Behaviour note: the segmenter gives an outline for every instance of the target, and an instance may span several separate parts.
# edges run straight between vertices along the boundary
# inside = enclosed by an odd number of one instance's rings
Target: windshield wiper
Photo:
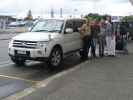
[[[59,32],[61,30],[50,30],[47,32]]]
[[[43,32],[47,31],[48,33],[48,30],[37,30],[33,32]]]

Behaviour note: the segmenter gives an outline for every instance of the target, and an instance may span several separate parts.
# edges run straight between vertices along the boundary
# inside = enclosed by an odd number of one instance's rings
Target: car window
[[[74,29],[73,26],[74,22],[73,24],[73,20],[67,20],[65,27],[65,31],[67,28],[71,28]],[[69,34],[71,33],[67,33],[64,31],[65,34]]]
[[[68,28],[72,28],[73,30],[73,32],[79,32],[79,28],[84,24],[85,20],[69,20],[66,22],[65,29]],[[69,34],[65,32],[63,32],[66,34]]]
[[[66,26],[64,27],[69,28],[73,28],[73,21],[72,20],[68,20],[66,23]]]
[[[74,32],[79,32],[79,30],[84,23],[84,20],[75,20],[74,23],[73,28],[74,26]]]

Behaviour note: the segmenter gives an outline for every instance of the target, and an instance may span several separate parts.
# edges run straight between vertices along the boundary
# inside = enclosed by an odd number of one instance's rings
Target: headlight
[[[37,43],[37,48],[41,48],[49,44],[49,41],[41,41]]]

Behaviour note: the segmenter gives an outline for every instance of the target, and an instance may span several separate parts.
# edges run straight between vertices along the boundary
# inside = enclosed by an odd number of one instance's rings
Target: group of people
[[[114,35],[112,28],[111,19],[108,15],[107,17],[102,19],[98,22],[96,20],[90,21],[91,20],[86,20],[86,23],[82,25],[82,28],[81,26],[80,31],[81,37],[83,41],[83,48],[82,55],[83,59],[89,58],[88,57],[88,53],[90,50],[91,47],[91,54],[94,56],[92,57],[96,57],[96,43],[98,40],[99,48],[99,56],[102,57],[106,54],[104,54],[105,49],[105,45],[107,49],[107,55],[113,57],[115,56],[115,45],[116,47],[115,38],[115,33]]]

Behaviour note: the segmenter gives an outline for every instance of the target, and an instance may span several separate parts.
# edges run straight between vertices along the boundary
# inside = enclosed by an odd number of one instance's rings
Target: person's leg
[[[107,55],[109,55],[109,44],[108,37],[106,37],[106,45],[107,51]]]
[[[88,43],[88,54],[90,52],[92,56],[92,49],[90,48],[91,46],[91,38],[89,36]]]
[[[95,49],[96,49],[97,41],[97,39],[95,38],[93,38],[93,44]]]
[[[114,35],[113,40],[113,56],[117,55],[116,54],[116,37]]]
[[[102,54],[102,46],[101,39],[100,36],[98,41],[99,43],[99,55],[101,58]]]
[[[83,39],[83,58],[85,58],[87,53],[87,45],[86,47],[87,43],[87,38],[85,36]]]
[[[111,56],[115,56],[115,47],[116,43],[115,40],[115,36],[111,39],[111,43],[110,54]]]
[[[111,37],[109,36],[107,36],[106,39],[107,50],[107,54],[110,55],[111,55]]]
[[[123,46],[124,44],[123,49],[125,54],[128,54],[127,43],[127,39],[125,37],[123,40]]]
[[[96,57],[95,49],[96,49],[95,43],[93,39],[90,40],[91,51],[91,55],[93,55],[93,57]]]
[[[84,39],[83,48],[83,58],[86,58],[84,59],[88,58],[88,50],[90,49],[87,49],[91,47],[90,46],[89,37],[87,35]]]
[[[103,37],[102,36],[101,47],[101,55],[103,58],[104,54],[104,43],[105,41]]]

